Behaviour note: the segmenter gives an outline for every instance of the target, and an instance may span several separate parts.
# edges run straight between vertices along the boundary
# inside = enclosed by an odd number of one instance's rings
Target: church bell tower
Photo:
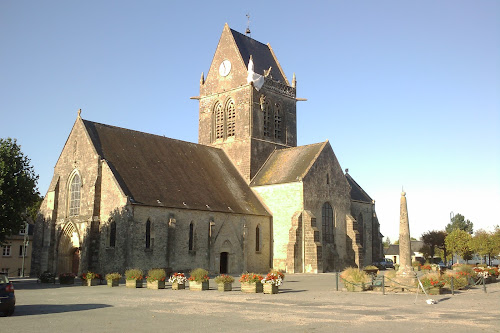
[[[290,85],[271,47],[233,30],[226,24],[224,28],[207,75],[202,74],[200,81],[199,108],[199,143],[223,149],[248,183],[275,149],[293,147],[297,146],[296,113],[296,92],[295,77]]]

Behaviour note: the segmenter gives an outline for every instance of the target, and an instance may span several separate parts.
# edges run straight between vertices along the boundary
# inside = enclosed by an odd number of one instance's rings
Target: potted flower
[[[150,269],[146,277],[147,283],[147,288],[150,289],[164,289],[165,285],[166,273],[164,269],[160,269],[156,268],[158,269]]]
[[[438,273],[430,273],[423,275],[420,279],[420,280],[424,288],[429,295],[437,295],[441,294],[443,288],[446,282],[445,279],[441,278],[440,274]]]
[[[279,290],[279,286],[283,284],[284,274],[278,271],[273,271],[269,273],[268,273],[265,278],[262,279],[261,282],[263,285],[263,293],[266,294],[277,294]]]
[[[368,289],[369,281],[369,276],[363,271],[358,268],[350,267],[342,272],[340,276],[345,287],[349,291],[364,291]]]
[[[68,285],[70,284],[74,284],[74,282],[76,275],[73,273],[63,273],[59,274],[59,283],[62,284]]]
[[[421,270],[421,266],[422,266],[420,262],[418,261],[414,261],[412,262],[412,266],[414,270],[415,271],[419,271]]]
[[[431,270],[431,268],[430,264],[425,264],[421,266],[421,270],[426,271],[427,271],[427,272]]]
[[[179,273],[177,272],[170,276],[169,281],[171,284],[172,282],[172,290],[178,290],[185,289],[185,283],[187,280],[187,279],[184,274],[185,273]]]
[[[262,276],[254,273],[244,273],[246,274],[242,274],[239,280],[241,283],[241,291],[247,293],[258,293],[263,292],[263,287],[261,281],[263,278]]]
[[[378,269],[377,267],[373,265],[368,265],[370,266],[365,266],[363,269],[364,272],[375,277],[378,273]]]
[[[209,282],[208,271],[204,269],[200,268],[197,268],[190,272],[189,283],[189,289],[192,290],[197,291],[208,290],[209,288]]]
[[[109,273],[105,275],[105,278],[109,287],[115,287],[119,286],[119,280],[121,279],[122,275],[116,272],[115,272],[113,273]]]
[[[445,281],[445,287],[450,289],[451,291],[452,287],[452,279],[453,281],[453,289],[458,290],[463,289],[469,285],[469,282],[470,274],[466,272],[462,271],[447,271],[443,276],[443,277]]]
[[[234,282],[234,278],[232,276],[224,274],[221,274],[214,279],[218,287],[218,291],[224,292],[225,291],[231,291],[232,289],[232,283]]]
[[[100,282],[100,278],[99,274],[89,271],[87,273],[86,271],[86,276],[87,286],[95,286],[99,284]]]
[[[142,288],[143,281],[143,271],[139,269],[130,269],[125,271],[126,285],[126,287],[137,288]]]

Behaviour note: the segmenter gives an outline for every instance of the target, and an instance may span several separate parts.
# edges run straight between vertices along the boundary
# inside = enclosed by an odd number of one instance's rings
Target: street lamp
[[[24,269],[25,265],[26,249],[29,244],[28,232],[29,228],[29,225],[26,221],[25,223],[24,235],[23,242],[22,263],[22,265],[21,276],[24,277],[25,276]]]

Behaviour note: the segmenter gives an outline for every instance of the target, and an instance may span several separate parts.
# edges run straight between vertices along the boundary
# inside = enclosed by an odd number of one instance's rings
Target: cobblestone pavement
[[[432,296],[438,303],[434,305],[427,304],[425,295],[408,294],[404,293],[384,295],[378,291],[357,293],[336,291],[335,274],[288,274],[279,294],[241,294],[239,282],[235,282],[232,292],[217,292],[215,282],[210,280],[210,291],[171,290],[168,283],[166,290],[132,289],[123,285],[113,288],[103,285],[91,287],[38,284],[32,279],[15,281],[17,302],[15,315],[0,318],[0,332],[117,332],[178,331],[191,332],[197,330],[220,332],[269,332],[278,330],[290,332],[375,332],[382,330],[396,330],[402,332],[500,332],[500,282],[487,285],[487,294],[480,287],[451,294]]]

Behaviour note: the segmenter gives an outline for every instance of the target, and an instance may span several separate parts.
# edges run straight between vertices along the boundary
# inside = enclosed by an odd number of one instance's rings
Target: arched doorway
[[[229,255],[228,252],[221,252],[220,255],[220,274],[227,274],[228,272],[228,259]]]
[[[57,272],[58,274],[70,272],[77,274],[79,269],[80,257],[80,243],[78,234],[77,230],[75,226],[72,222],[68,222],[62,231],[59,240],[57,251]]]

